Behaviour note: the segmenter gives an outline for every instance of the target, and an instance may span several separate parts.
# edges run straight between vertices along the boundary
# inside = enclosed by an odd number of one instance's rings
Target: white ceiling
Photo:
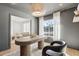
[[[45,12],[45,16],[46,15],[59,10],[62,10],[70,8],[75,7],[79,4],[75,3],[63,3],[63,6],[59,6],[59,3],[43,3],[44,7],[43,13],[44,12]],[[2,4],[8,6],[9,7],[17,9],[30,14],[31,15],[32,15],[32,11],[30,5],[31,7],[31,3],[15,3],[17,4],[5,3],[7,4]]]
[[[11,21],[22,23],[31,21],[29,20],[31,19],[28,19],[16,16],[12,15],[11,16]]]

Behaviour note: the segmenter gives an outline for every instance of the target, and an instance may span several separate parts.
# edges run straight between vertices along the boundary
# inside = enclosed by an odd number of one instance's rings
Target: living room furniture
[[[38,49],[42,49],[44,44],[44,39],[47,37],[41,36],[34,36],[36,37],[26,36],[28,37],[24,37],[17,39],[15,39],[15,43],[16,45],[20,45],[20,55],[23,56],[30,56],[31,55],[31,51],[30,48],[31,50],[30,45],[37,42],[38,42]]]
[[[47,37],[44,41],[47,43],[52,43],[53,41],[53,36],[45,36]]]
[[[67,44],[63,41],[54,41],[49,45],[51,46],[48,46],[44,47],[42,52],[42,56],[64,56],[65,54],[65,52]]]

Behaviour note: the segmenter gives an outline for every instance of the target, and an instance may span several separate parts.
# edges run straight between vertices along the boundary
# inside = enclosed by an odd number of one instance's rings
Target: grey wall
[[[36,27],[37,29],[36,30],[38,36],[39,34],[39,17],[36,17]]]
[[[62,39],[67,42],[68,46],[74,48],[79,49],[79,23],[73,23],[72,20],[73,22],[74,12],[75,8],[70,8],[72,9],[65,10],[61,12],[61,18],[60,16],[61,20],[60,19],[61,23],[61,39]]]
[[[33,28],[36,28],[33,26],[35,23],[34,23],[35,20],[34,20],[34,17],[30,16],[29,14],[26,13],[24,13],[18,10],[14,9],[5,6],[0,5],[0,51],[3,50],[10,48],[10,14],[15,15],[20,17],[29,18],[33,21],[32,26]],[[32,32],[35,32],[36,30],[35,29],[34,30],[32,30]],[[34,20],[34,21],[33,20]]]

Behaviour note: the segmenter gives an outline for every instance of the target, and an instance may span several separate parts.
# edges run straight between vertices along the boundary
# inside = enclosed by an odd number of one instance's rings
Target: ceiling
[[[31,21],[29,20],[31,19],[28,19],[16,16],[12,15],[11,16],[11,21],[16,22],[23,23]]]
[[[43,3],[44,8],[43,11],[44,12],[46,13],[43,15],[47,15],[59,10],[62,11],[62,10],[74,7],[77,7],[78,4],[76,3],[62,3],[64,4],[60,6],[60,3]],[[32,15],[31,4],[32,3],[17,3],[13,4],[9,3],[5,3],[1,5],[5,5],[12,8],[22,11],[26,13],[30,13],[28,14]]]

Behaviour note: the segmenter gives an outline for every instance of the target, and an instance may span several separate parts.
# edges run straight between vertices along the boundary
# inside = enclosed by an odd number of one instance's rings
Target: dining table
[[[44,46],[44,39],[46,39],[46,37],[41,35],[38,35],[34,37],[29,36],[25,37],[22,37],[18,39],[15,39],[15,44],[20,46],[20,56],[30,56],[31,54],[31,44],[36,43],[37,41],[38,45],[38,49],[42,49]]]

